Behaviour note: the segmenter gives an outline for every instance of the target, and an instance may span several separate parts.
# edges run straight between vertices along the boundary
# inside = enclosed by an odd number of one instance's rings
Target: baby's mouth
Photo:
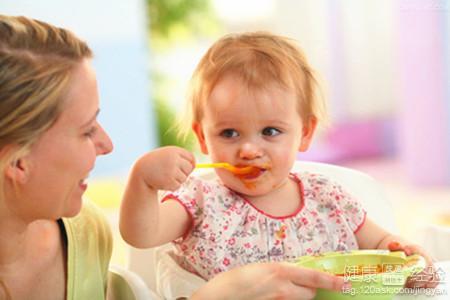
[[[264,166],[252,166],[252,170],[250,172],[243,174],[235,174],[235,176],[242,180],[251,180],[255,179],[259,177],[263,174],[268,170],[271,168],[267,165],[262,165]]]

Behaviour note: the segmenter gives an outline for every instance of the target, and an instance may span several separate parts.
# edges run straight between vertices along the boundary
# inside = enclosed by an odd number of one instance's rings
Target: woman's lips
[[[79,183],[80,188],[84,191],[87,189],[88,185],[86,181],[85,180],[81,180]]]

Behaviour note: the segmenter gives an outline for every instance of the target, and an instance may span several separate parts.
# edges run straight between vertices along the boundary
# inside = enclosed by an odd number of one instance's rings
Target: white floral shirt
[[[192,226],[183,237],[175,240],[177,260],[184,268],[208,280],[220,273],[239,266],[255,262],[284,261],[292,261],[300,256],[331,251],[341,251],[358,249],[355,233],[364,223],[366,213],[357,200],[343,190],[341,186],[322,175],[308,173],[290,174],[292,180],[298,182],[301,198],[301,203],[298,209],[290,215],[279,217],[271,216],[253,206],[248,200],[224,186],[219,180],[208,181],[192,176],[175,192],[166,194],[162,201],[173,200],[179,201],[193,218]]]

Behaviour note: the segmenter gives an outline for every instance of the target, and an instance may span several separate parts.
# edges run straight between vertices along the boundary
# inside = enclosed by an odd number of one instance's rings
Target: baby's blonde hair
[[[312,118],[320,122],[325,119],[326,111],[323,97],[319,97],[317,80],[303,52],[294,43],[291,39],[266,32],[251,32],[247,33],[226,35],[214,43],[202,58],[196,68],[191,79],[187,99],[187,107],[179,123],[180,135],[186,137],[192,124],[202,120],[204,107],[210,94],[219,80],[230,74],[239,78],[248,88],[261,89],[272,83],[277,83],[283,88],[294,91],[298,100],[298,111],[305,125]]]
[[[85,58],[90,58],[92,53],[89,47],[72,33],[67,30],[56,27],[43,22],[23,17],[0,15],[0,173],[0,197],[4,197],[4,171],[6,166],[13,163],[22,156],[28,153],[31,146],[56,120],[63,109],[64,100],[69,86],[72,73],[76,66]]]

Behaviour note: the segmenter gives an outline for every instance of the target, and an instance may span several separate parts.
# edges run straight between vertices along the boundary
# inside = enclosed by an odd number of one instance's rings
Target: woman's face
[[[52,127],[44,133],[41,137],[32,147],[30,153],[19,161],[19,165],[23,170],[24,175],[23,180],[18,181],[15,203],[10,203],[19,216],[29,221],[36,219],[57,219],[61,217],[69,217],[77,215],[81,208],[81,198],[87,187],[86,180],[90,172],[94,167],[97,156],[111,152],[113,147],[110,139],[96,119],[99,109],[99,100],[95,73],[88,60],[85,60],[75,69],[62,113]]]

